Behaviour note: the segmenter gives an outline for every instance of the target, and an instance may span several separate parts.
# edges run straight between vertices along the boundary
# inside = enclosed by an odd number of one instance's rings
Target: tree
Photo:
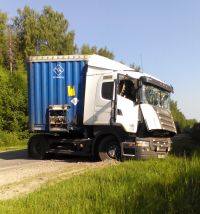
[[[185,115],[178,109],[178,106],[176,101],[171,100],[170,105],[171,112],[175,122],[180,132],[184,130],[182,129],[188,128],[192,128],[192,127],[196,122],[197,124],[197,120],[195,119],[186,119]]]
[[[100,48],[97,52],[97,54],[98,54],[105,57],[112,59],[114,59],[114,54],[111,52],[105,47],[104,48]]]
[[[91,48],[88,44],[84,44],[81,48],[80,53],[83,54],[88,55],[92,54],[96,54],[112,59],[114,59],[114,54],[111,52],[105,47],[106,48],[101,48],[99,49],[95,46],[91,46]]]
[[[130,64],[130,67],[134,69],[135,69],[136,72],[142,72],[141,67],[136,65],[133,63],[134,64]]]
[[[6,36],[6,28],[8,19],[7,14],[0,11],[0,64],[3,64],[6,50],[5,48]]]
[[[188,128],[192,128],[194,125],[195,123],[196,125],[197,121],[196,119],[187,119],[186,126]]]
[[[92,54],[96,54],[97,52],[97,47],[95,46],[90,47],[88,44],[83,44],[80,50],[80,54],[88,55]]]
[[[39,30],[38,21],[39,16],[37,12],[30,8],[26,6],[25,6],[23,10],[19,9],[18,10],[18,16],[14,18],[14,28],[17,35],[17,45],[18,53],[20,53],[22,58],[25,59],[29,56],[32,55],[36,54],[36,47],[39,34]]]
[[[32,9],[26,6],[23,10],[18,9],[18,16],[14,18],[14,26],[17,36],[17,44],[18,50],[24,60],[31,55],[51,55],[70,54],[74,54],[75,50],[74,40],[75,34],[74,32],[68,32],[68,22],[64,17],[63,13],[59,13],[55,11],[49,6],[45,6],[41,14],[38,13]]]
[[[177,102],[172,100],[170,103],[170,107],[172,115],[174,119],[175,123],[177,127],[178,130],[179,128],[181,132],[182,130],[185,126],[186,121],[185,117],[182,112],[178,109],[177,104]]]
[[[65,18],[63,14],[64,13],[59,13],[55,11],[49,6],[45,6],[41,15],[40,16],[39,20],[40,32],[39,30],[40,37],[39,39],[41,43],[40,44],[40,54],[54,54],[52,55],[60,54],[58,55],[65,54],[73,54],[75,50],[74,47],[74,41],[75,33],[73,32],[69,32],[68,34],[68,22]]]
[[[70,55],[70,54],[74,54],[76,52],[77,48],[74,44],[75,37],[75,33],[72,31],[68,33],[65,37],[63,43],[64,51],[63,49],[63,54]]]
[[[23,131],[27,129],[27,124],[28,120],[27,113],[27,84],[25,76],[25,72],[21,72],[13,73],[11,76],[6,70],[2,69],[0,69],[1,90],[0,91],[0,130],[11,131]]]
[[[5,45],[6,49],[4,64],[8,70],[12,73],[16,68],[16,36],[14,31],[13,30],[12,25],[7,25],[6,36],[6,41]]]

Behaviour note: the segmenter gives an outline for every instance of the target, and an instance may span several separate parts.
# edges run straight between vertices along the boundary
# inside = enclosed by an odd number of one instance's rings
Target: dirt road
[[[4,200],[23,195],[35,190],[45,183],[49,182],[53,183],[70,177],[84,172],[89,169],[104,167],[115,163],[113,162],[91,162],[90,158],[76,157],[76,158],[64,155],[56,155],[55,159],[49,160],[35,160],[28,158],[26,150],[19,150],[21,151],[3,152],[0,153],[0,200]]]

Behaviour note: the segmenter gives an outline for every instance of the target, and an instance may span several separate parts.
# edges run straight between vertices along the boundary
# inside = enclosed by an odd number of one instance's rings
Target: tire
[[[48,146],[48,137],[43,135],[34,135],[36,136],[32,136],[29,140],[28,145],[28,153],[29,157],[33,158],[34,159],[41,159],[39,160],[45,159]]]
[[[121,151],[119,142],[112,136],[108,136],[104,138],[100,141],[98,148],[98,155],[101,161],[110,160],[120,160],[121,158]]]

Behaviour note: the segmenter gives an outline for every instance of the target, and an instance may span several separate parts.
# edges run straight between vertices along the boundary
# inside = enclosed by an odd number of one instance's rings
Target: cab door
[[[136,133],[137,131],[138,124],[139,106],[140,105],[136,104],[136,100],[132,99],[131,100],[131,96],[126,96],[124,91],[122,94],[122,90],[126,90],[125,89],[122,84],[124,83],[124,85],[126,81],[130,83],[129,86],[130,88],[132,83],[134,87],[135,81],[132,77],[131,79],[131,77],[120,74],[119,73],[116,84],[115,97],[115,115],[116,123],[120,124],[124,127],[125,131],[132,133]],[[135,89],[133,88],[132,90],[136,90],[136,86]],[[136,91],[132,91],[130,92],[135,92],[136,94]],[[127,89],[128,91],[128,87],[127,85]]]

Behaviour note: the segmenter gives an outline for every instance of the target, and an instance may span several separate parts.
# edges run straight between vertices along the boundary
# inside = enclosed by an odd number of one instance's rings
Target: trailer
[[[169,108],[170,94],[174,90],[171,86],[150,75],[137,71],[123,64],[98,55],[61,55],[57,56],[30,56],[28,62],[28,84],[29,116],[29,126],[30,132],[35,133],[30,139],[28,145],[28,153],[30,157],[38,159],[43,159],[49,154],[57,152],[64,152],[68,154],[90,156],[96,159],[104,160],[111,159],[122,160],[132,158],[136,159],[161,158],[165,157],[170,150],[171,144],[170,138],[176,134],[176,128]]]

